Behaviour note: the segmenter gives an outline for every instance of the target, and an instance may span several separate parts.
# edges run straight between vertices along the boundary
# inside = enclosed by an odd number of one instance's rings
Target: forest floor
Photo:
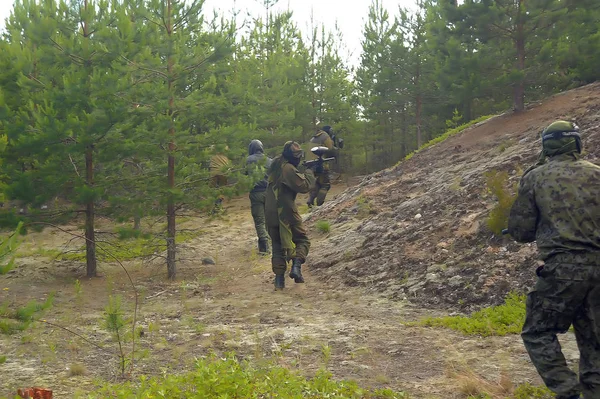
[[[540,383],[518,336],[492,337],[467,337],[451,330],[405,325],[423,317],[445,313],[412,306],[408,303],[366,293],[362,288],[335,288],[312,273],[309,261],[305,269],[306,284],[295,284],[288,278],[283,292],[273,291],[269,257],[259,257],[247,198],[239,198],[226,202],[226,213],[218,219],[190,218],[182,223],[183,228],[201,228],[201,235],[181,245],[177,282],[167,282],[164,262],[132,260],[124,263],[131,274],[139,292],[138,324],[145,334],[138,340],[138,352],[145,355],[136,363],[134,374],[174,373],[193,368],[194,359],[214,352],[219,355],[234,351],[238,357],[252,361],[270,360],[311,377],[320,367],[327,367],[336,379],[352,379],[367,387],[388,387],[409,392],[412,398],[461,398],[473,383],[496,385],[499,397],[513,385],[525,382]],[[105,349],[99,350],[77,336],[58,327],[38,321],[25,331],[14,335],[0,335],[0,355],[6,356],[6,362],[0,365],[0,396],[12,397],[18,387],[41,386],[53,389],[56,398],[72,397],[94,387],[100,381],[119,381],[117,345],[103,327],[103,314],[110,295],[122,295],[126,316],[132,316],[134,294],[121,268],[115,263],[101,263],[99,278],[86,279],[82,262],[50,259],[32,248],[65,250],[72,237],[61,231],[47,229],[41,233],[29,233],[22,247],[17,269],[0,279],[0,302],[22,304],[32,299],[42,300],[55,291],[55,303],[44,316],[47,321],[67,328]],[[322,233],[311,230],[313,247],[319,247]],[[568,358],[578,355],[570,337],[566,349]],[[339,183],[331,190],[330,199],[347,187]],[[201,264],[204,257],[213,257],[215,265]]]

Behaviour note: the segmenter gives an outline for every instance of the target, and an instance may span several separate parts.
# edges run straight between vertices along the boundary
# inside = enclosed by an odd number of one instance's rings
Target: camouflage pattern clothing
[[[517,198],[511,210],[508,231],[519,242],[537,241],[540,258],[546,263],[537,270],[538,280],[526,303],[526,319],[522,333],[523,341],[532,361],[548,388],[555,392],[558,399],[577,398],[582,391],[586,399],[600,398],[600,167],[579,158],[580,142],[576,147],[570,138],[560,137],[544,142],[544,151],[550,158],[548,162],[543,161],[524,175],[521,181]],[[568,368],[556,335],[567,331],[573,325],[580,353],[579,382],[575,373]]]
[[[304,173],[282,156],[274,159],[270,170],[266,195],[266,223],[272,242],[272,271],[277,275],[285,274],[288,260],[299,259],[303,264],[309,252],[310,243],[295,201],[298,193],[307,193],[314,180],[311,172]]]
[[[269,236],[266,228],[265,213],[265,205],[266,197],[265,193],[268,185],[265,174],[265,178],[258,181],[254,186],[250,192],[249,197],[251,204],[251,211],[259,243],[268,241]],[[249,146],[249,155],[246,160],[246,174],[250,175],[255,172],[257,168],[261,167],[267,170],[271,166],[272,160],[264,154],[263,144],[258,140],[252,140]]]
[[[316,198],[317,206],[321,206],[324,202],[327,194],[331,187],[329,173],[329,164],[324,162],[323,171],[315,172],[315,183],[311,188],[308,201],[309,206],[313,206]],[[329,148],[331,151],[324,156],[327,157],[337,157],[338,153],[338,149],[334,145],[333,141],[327,132],[320,130],[314,135],[306,146],[305,151],[308,160],[314,159],[318,158],[309,150],[313,147],[318,146],[323,146]]]

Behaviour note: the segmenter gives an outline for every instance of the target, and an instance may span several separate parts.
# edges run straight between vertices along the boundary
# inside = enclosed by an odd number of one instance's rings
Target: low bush
[[[495,335],[500,336],[520,333],[525,319],[525,302],[526,296],[513,293],[510,293],[505,300],[504,304],[497,306],[486,308],[474,313],[470,316],[452,316],[437,318],[427,318],[418,323],[421,325],[432,327],[443,327],[455,330],[467,335],[471,335],[490,336]]]
[[[301,398],[329,398],[382,399],[386,398],[397,399],[409,398],[406,394],[385,389],[370,390],[361,388],[354,382],[332,380],[331,374],[324,370],[319,371],[313,379],[307,379],[283,367],[272,365],[261,367],[255,367],[246,362],[240,362],[233,355],[223,359],[214,358],[197,360],[195,371],[179,374],[164,373],[161,377],[150,377],[142,376],[137,384],[128,382],[103,386],[95,392],[86,394],[85,398],[173,398],[191,399],[200,398],[278,398],[282,399]]]

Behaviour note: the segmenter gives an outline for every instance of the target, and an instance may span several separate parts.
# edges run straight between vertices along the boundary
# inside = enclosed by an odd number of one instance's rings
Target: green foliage
[[[486,183],[486,190],[498,200],[490,213],[487,220],[487,225],[494,234],[500,235],[503,229],[507,227],[511,207],[516,198],[516,182],[512,189],[507,188],[508,184],[509,176],[507,172],[490,171],[485,173]]]
[[[308,380],[289,370],[276,365],[268,365],[264,367],[254,367],[246,362],[241,362],[232,356],[222,359],[213,358],[197,360],[195,371],[179,374],[166,373],[159,377],[141,377],[140,382],[106,385],[85,398],[141,398],[160,397],[193,399],[198,398],[226,398],[275,397],[285,399],[317,398],[394,399],[409,398],[406,394],[385,389],[369,390],[361,388],[353,382],[331,380],[331,374],[323,370],[319,371],[313,378]]]
[[[118,352],[120,364],[120,370],[123,375],[128,362],[127,355],[124,350],[124,346],[126,339],[126,334],[125,329],[128,324],[123,315],[122,300],[121,296],[109,296],[109,302],[105,309],[103,327],[112,334],[113,340],[117,343],[119,352]]]
[[[421,325],[432,327],[444,327],[459,331],[467,335],[493,336],[494,335],[501,336],[520,333],[525,319],[525,295],[519,295],[511,292],[507,297],[504,304],[501,305],[483,309],[469,316],[452,316],[437,318],[427,318],[418,323]]]
[[[124,227],[119,227],[117,230],[118,237],[120,240],[137,239],[141,238],[148,239],[152,236],[148,233],[144,233],[139,229]]]
[[[317,230],[322,233],[325,234],[329,233],[331,228],[330,222],[325,220],[319,220],[320,221],[317,221],[315,227],[316,225]]]
[[[530,384],[526,383],[518,386],[513,393],[512,398],[517,399],[552,399],[556,396],[547,388],[543,386],[534,386]]]
[[[44,311],[48,309],[53,305],[54,295],[52,292],[45,301],[41,303],[36,301],[30,301],[25,306],[14,309],[10,309],[8,302],[0,306],[0,333],[9,335],[17,332],[26,330],[32,322],[40,318]]]
[[[373,206],[369,198],[361,194],[357,198],[356,202],[357,206],[357,215],[359,218],[363,218],[368,216],[369,215],[376,213],[376,211]]]
[[[17,248],[19,244],[17,240],[18,236],[21,231],[23,226],[22,222],[17,225],[16,230],[7,238],[3,238],[3,240],[0,244],[0,275],[4,275],[14,268],[14,258],[13,254]]]
[[[0,365],[5,363],[7,359],[7,357],[3,355],[1,356],[0,357]]]
[[[453,136],[474,125],[475,124],[482,122],[494,116],[495,115],[485,115],[454,128],[447,131],[441,135],[427,142],[420,147],[416,150],[407,155],[403,160],[406,161],[413,157],[415,154],[420,152]]]

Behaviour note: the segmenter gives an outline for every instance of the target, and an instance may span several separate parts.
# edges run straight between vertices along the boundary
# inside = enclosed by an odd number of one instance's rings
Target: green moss
[[[302,398],[337,398],[376,399],[393,398],[398,399],[409,398],[406,394],[385,389],[371,390],[361,388],[354,382],[331,380],[331,374],[323,370],[319,371],[313,379],[307,379],[285,368],[269,364],[263,367],[253,367],[248,363],[238,361],[233,355],[223,359],[198,360],[194,371],[181,374],[166,373],[158,377],[141,377],[139,382],[107,385],[90,394],[85,398],[145,398],[158,397],[194,399],[199,398],[251,398],[276,397],[281,399]]]
[[[452,329],[468,335],[493,336],[491,335],[503,336],[509,334],[519,334],[525,319],[525,295],[510,293],[507,297],[504,304],[497,306],[486,308],[474,313],[470,316],[452,316],[437,318],[426,318],[417,324],[432,327],[443,327]]]
[[[325,220],[320,220],[316,223],[316,227],[318,231],[325,234],[330,232],[331,226],[330,227],[330,222]]]
[[[426,149],[447,139],[452,136],[457,134],[469,127],[475,124],[479,123],[488,119],[495,115],[485,115],[487,116],[482,116],[476,119],[466,123],[454,128],[447,131],[441,135],[425,143],[421,147],[414,151],[408,154],[402,161],[406,161],[412,158],[415,154],[420,152]]]

